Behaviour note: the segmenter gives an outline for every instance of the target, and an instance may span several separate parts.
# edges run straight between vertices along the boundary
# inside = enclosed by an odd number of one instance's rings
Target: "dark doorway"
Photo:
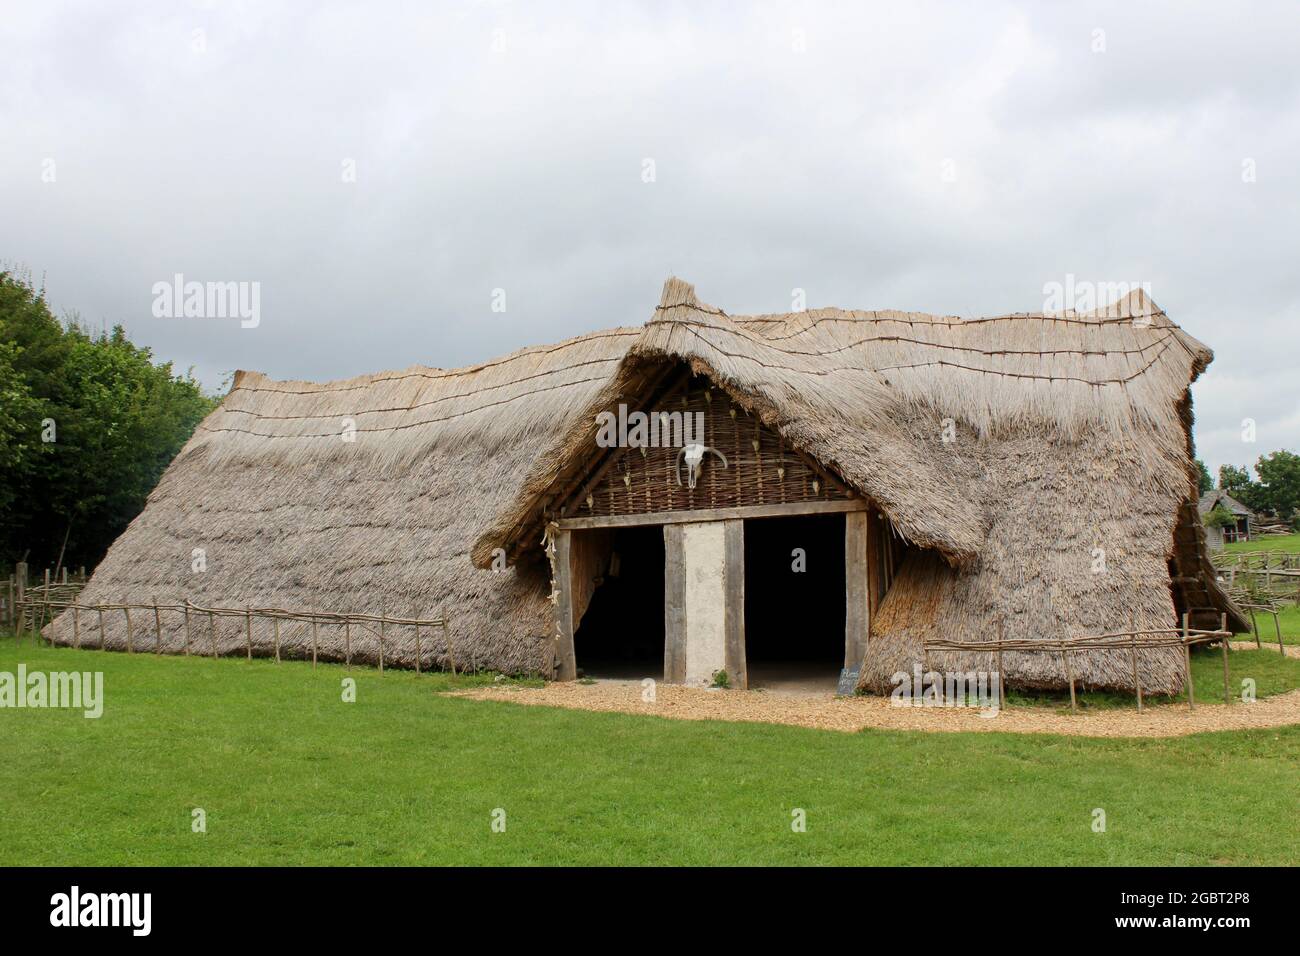
[[[615,529],[610,536],[611,544],[594,580],[595,590],[574,634],[576,666],[580,677],[641,679],[647,676],[662,681],[664,669],[664,572],[665,552],[662,526],[655,525]]]
[[[845,656],[845,518],[840,514],[746,520],[744,528],[746,662],[750,687],[815,691],[833,690]]]

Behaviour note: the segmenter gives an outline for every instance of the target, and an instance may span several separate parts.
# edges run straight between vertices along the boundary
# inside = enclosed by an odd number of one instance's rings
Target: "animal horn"
[[[728,468],[729,466],[726,458],[724,454],[715,448],[709,447],[705,451],[711,452],[721,459],[724,468]]]
[[[680,473],[680,466],[682,458],[686,451],[685,446],[679,449],[676,457],[675,470],[677,484],[682,487],[682,483]]]

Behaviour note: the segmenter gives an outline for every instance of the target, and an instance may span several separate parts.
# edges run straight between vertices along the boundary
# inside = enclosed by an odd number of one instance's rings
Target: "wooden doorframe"
[[[748,687],[744,608],[744,520],[755,518],[843,513],[845,517],[845,665],[849,670],[859,667],[865,655],[875,594],[873,566],[879,532],[877,517],[864,500],[820,502],[633,515],[560,519],[554,538],[555,546],[553,588],[554,624],[554,672],[557,680],[576,679],[573,603],[572,534],[576,530],[662,524],[665,544],[664,653],[664,681],[677,684],[685,680],[686,626],[685,582],[686,566],[684,524],[720,520],[724,525],[725,666],[734,687]]]

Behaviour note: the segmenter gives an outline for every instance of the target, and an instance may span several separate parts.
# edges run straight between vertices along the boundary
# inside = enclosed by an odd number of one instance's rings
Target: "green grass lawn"
[[[1296,534],[1260,537],[1247,541],[1232,542],[1225,544],[1224,550],[1229,553],[1242,552],[1275,551],[1300,552],[1300,532]]]
[[[1108,740],[985,733],[967,735],[871,731],[847,734],[778,726],[680,721],[443,698],[437,690],[483,680],[323,666],[39,648],[2,639],[0,669],[102,670],[107,703],[101,720],[59,710],[0,710],[0,864],[1061,864],[1300,864],[1299,727],[1151,740]],[[1267,665],[1257,651],[1233,654],[1234,678]],[[357,702],[340,701],[343,677],[356,678]],[[792,809],[806,810],[807,832],[791,832]],[[207,833],[191,832],[193,809],[206,811]],[[1106,811],[1106,833],[1092,832],[1094,807]],[[506,832],[491,832],[492,812],[506,812]]]

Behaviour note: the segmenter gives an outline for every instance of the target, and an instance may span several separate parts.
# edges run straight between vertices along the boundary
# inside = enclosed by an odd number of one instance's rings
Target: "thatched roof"
[[[1088,634],[1129,621],[1167,627],[1173,618],[1168,565],[1180,506],[1196,500],[1189,445],[1188,386],[1212,358],[1208,349],[1176,327],[1140,292],[1101,315],[1015,315],[971,320],[915,313],[820,310],[781,315],[730,316],[697,300],[691,285],[670,278],[652,318],[643,328],[601,332],[456,371],[416,368],[323,384],[280,382],[242,372],[222,406],[205,421],[168,471],[143,512],[108,553],[85,593],[87,601],[171,600],[422,614],[444,605],[478,665],[513,671],[549,670],[547,587],[540,562],[524,560],[504,574],[473,570],[488,565],[494,547],[535,558],[547,494],[580,469],[594,443],[593,415],[637,391],[663,363],[686,362],[874,502],[919,550],[907,561],[873,624],[863,685],[877,687],[931,635],[977,641],[1004,620],[1008,636]],[[1008,663],[1010,675],[1024,683],[1060,683],[1059,665],[1043,657]],[[1179,682],[1176,661],[1154,654],[1143,661],[1144,687],[1172,689]],[[1085,677],[1120,687],[1129,677],[1100,663]],[[191,574],[191,550],[207,549],[208,571]],[[1090,573],[1098,547],[1106,549],[1107,574]],[[108,646],[122,646],[122,626],[109,622]],[[957,442],[941,441],[944,419],[955,423]],[[355,424],[355,441],[342,440],[347,418]],[[238,650],[243,637],[232,629],[227,650]],[[66,640],[64,620],[49,632]]]
[[[1208,513],[1221,504],[1234,514],[1240,516],[1253,516],[1254,512],[1222,489],[1216,488],[1208,491],[1201,495],[1198,504],[1198,511],[1203,515]]]
[[[872,501],[918,550],[902,570],[871,628],[862,686],[886,690],[891,673],[910,669],[926,636],[974,642],[993,638],[1003,626],[1008,637],[1075,637],[1129,626],[1169,627],[1174,619],[1169,568],[1181,506],[1194,499],[1188,386],[1213,358],[1210,350],[1173,324],[1141,290],[1107,309],[1084,315],[1020,314],[970,320],[916,313],[821,310],[779,315],[731,316],[698,300],[691,285],[670,278],[655,313],[612,380],[539,459],[517,498],[477,542],[474,555],[480,567],[493,549],[536,533],[545,503],[581,469],[595,449],[592,415],[636,391],[656,362],[685,361]],[[1059,686],[1066,678],[1058,659],[1044,654],[1007,659],[1009,675],[1022,684]],[[1174,690],[1182,683],[1177,653],[1144,653],[1141,670],[1145,688]],[[1131,686],[1129,665],[1092,653],[1077,669],[1085,684]],[[932,655],[931,664],[972,667],[971,661]],[[1227,598],[1210,580],[1211,602],[1228,610]],[[957,441],[942,441],[946,419],[955,425]],[[1093,573],[1100,549],[1105,551],[1105,571]]]
[[[540,444],[609,380],[637,329],[611,329],[545,347],[528,348],[474,367],[452,370],[418,367],[320,384],[271,380],[257,373],[240,372],[223,404],[206,419],[167,471],[142,512],[112,547],[82,596],[88,603],[187,599],[212,606],[252,606],[431,616],[445,607],[459,652],[456,663],[516,672],[549,670],[547,583],[540,567],[499,574],[476,571],[469,562],[470,545],[493,516],[512,499]],[[243,653],[244,637],[238,621],[230,620],[219,638],[222,653]],[[125,647],[125,625],[120,612],[105,616],[108,647]],[[330,627],[319,633],[326,656],[342,658],[343,636]],[[353,658],[373,661],[378,649],[374,637],[356,633]],[[95,615],[82,615],[82,642],[98,647],[100,636]],[[409,630],[403,650],[387,650],[388,663],[414,660]],[[165,649],[175,651],[184,646],[180,624],[172,621]],[[61,641],[72,640],[67,614],[47,631]],[[206,550],[206,572],[190,571],[195,547]],[[270,645],[266,624],[254,638],[264,654]],[[342,440],[348,419],[355,425],[354,441]],[[152,620],[147,620],[147,645],[152,647]]]

